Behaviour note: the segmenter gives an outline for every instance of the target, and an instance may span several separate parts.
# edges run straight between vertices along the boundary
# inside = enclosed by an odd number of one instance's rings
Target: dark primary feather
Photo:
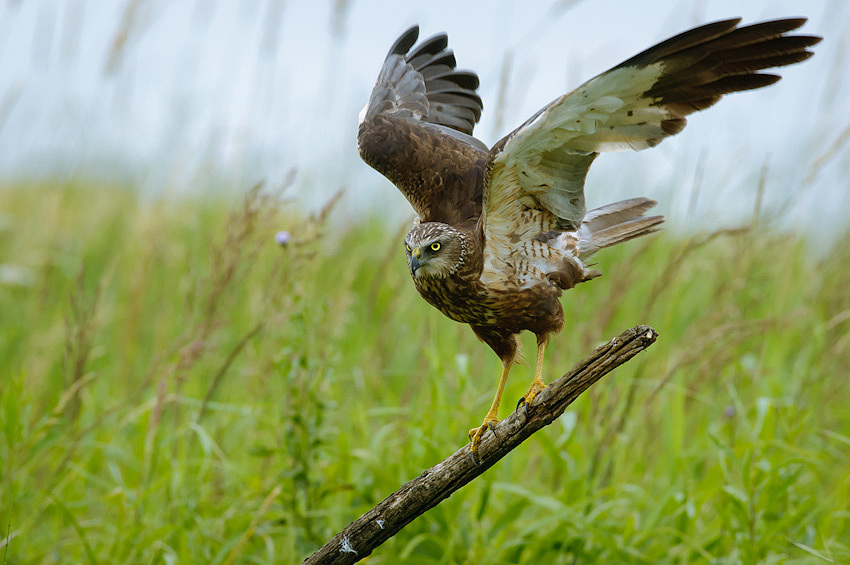
[[[768,86],[781,79],[778,75],[757,72],[766,69],[793,64],[807,59],[813,54],[806,49],[821,41],[820,37],[804,35],[783,35],[799,28],[806,22],[806,18],[793,18],[760,23],[738,28],[740,17],[702,26],[681,34],[643,52],[614,68],[662,63],[666,72],[644,96],[657,99],[654,104],[669,107],[679,117],[710,107],[725,94]]]
[[[393,44],[390,48],[388,54],[405,55],[415,43],[419,34],[419,29],[418,25],[413,25],[404,32],[402,34]]]

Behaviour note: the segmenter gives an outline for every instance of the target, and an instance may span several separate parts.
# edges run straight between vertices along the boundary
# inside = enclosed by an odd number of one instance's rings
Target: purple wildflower
[[[275,240],[279,245],[283,247],[287,246],[291,239],[291,234],[287,231],[278,231],[275,236]]]

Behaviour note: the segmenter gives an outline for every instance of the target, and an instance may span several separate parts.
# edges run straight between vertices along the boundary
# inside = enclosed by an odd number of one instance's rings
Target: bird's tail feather
[[[664,220],[664,216],[644,216],[645,212],[657,204],[649,198],[633,198],[604,206],[587,212],[581,226],[579,234],[579,257],[583,262],[600,249],[658,231],[658,227]]]

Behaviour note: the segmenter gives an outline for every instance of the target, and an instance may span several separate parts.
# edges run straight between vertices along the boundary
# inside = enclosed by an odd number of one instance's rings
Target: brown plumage
[[[536,334],[538,343],[537,368],[532,386],[522,401],[527,405],[544,386],[541,374],[544,347],[550,335],[563,329],[564,315],[559,299],[563,291],[600,274],[584,265],[595,251],[655,231],[664,217],[644,215],[656,202],[640,197],[586,212],[583,186],[588,169],[600,152],[650,148],[683,129],[688,115],[712,106],[725,94],[768,86],[781,77],[759,71],[803,61],[813,54],[806,49],[820,41],[820,37],[787,34],[806,23],[803,17],[738,27],[739,19],[719,21],[679,34],[619,64],[550,103],[490,149],[471,135],[483,109],[475,73],[458,70],[445,34],[434,35],[413,49],[419,34],[417,25],[406,31],[391,48],[360,121],[357,144],[362,158],[396,185],[418,213],[418,223],[405,238],[408,263],[417,291],[450,319],[465,323],[501,357],[503,368],[496,397],[482,425],[470,431],[473,456],[483,433],[494,426],[502,389],[518,349],[517,335],[526,329]]]

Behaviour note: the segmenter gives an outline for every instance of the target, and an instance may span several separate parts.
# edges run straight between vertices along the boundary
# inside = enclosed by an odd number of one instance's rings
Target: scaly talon
[[[498,419],[487,416],[481,426],[469,430],[469,436],[472,443],[471,450],[474,460],[478,462],[478,447],[484,434],[488,429],[495,433],[495,426],[499,421]]]
[[[534,380],[530,388],[520,400],[517,404],[517,410],[522,406],[528,407],[536,396],[545,389],[547,385],[544,384],[542,380]]]

